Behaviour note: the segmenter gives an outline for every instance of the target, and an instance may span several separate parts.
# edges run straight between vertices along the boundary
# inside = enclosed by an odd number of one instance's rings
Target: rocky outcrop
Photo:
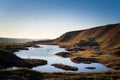
[[[55,63],[55,64],[50,65],[53,66],[57,68],[59,68],[65,70],[77,71],[78,69],[79,68],[75,67],[63,64],[59,63]]]

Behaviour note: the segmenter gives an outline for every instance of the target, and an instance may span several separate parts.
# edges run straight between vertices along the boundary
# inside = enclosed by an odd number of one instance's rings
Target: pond
[[[64,58],[56,55],[53,55],[58,52],[68,52],[63,48],[58,47],[60,46],[54,45],[38,45],[41,47],[37,48],[29,47],[29,50],[21,50],[18,52],[13,53],[18,56],[18,57],[30,59],[44,59],[48,61],[48,64],[46,65],[34,67],[31,69],[44,72],[71,72],[73,71],[68,71],[56,68],[53,66],[51,66],[51,64],[58,63],[60,63],[72,66],[78,67],[78,71],[76,72],[92,72],[103,71],[110,70],[110,68],[105,67],[103,64],[99,63],[84,64],[84,63],[77,64],[73,62],[68,58]],[[86,69],[86,67],[94,67],[97,69],[91,69],[93,70],[89,69]]]

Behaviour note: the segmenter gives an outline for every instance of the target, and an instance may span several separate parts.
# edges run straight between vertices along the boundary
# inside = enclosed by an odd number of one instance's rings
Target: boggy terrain
[[[22,50],[27,50],[29,49],[25,47],[34,46],[32,47],[36,46],[34,44],[30,44],[26,43],[27,44],[23,43],[25,44],[21,43],[13,43],[15,44],[11,43],[1,43],[0,46],[0,68],[2,69],[15,66],[18,67],[24,67],[31,68],[39,65],[43,65],[47,64],[47,61],[46,60],[38,59],[24,59],[20,58],[13,54],[13,52],[18,51],[24,49]]]
[[[120,80],[120,55],[119,57],[120,53],[120,24],[110,24],[112,25],[108,25],[94,28],[83,30],[78,31],[74,31],[66,33],[60,37],[54,40],[41,41],[37,41],[29,43],[21,44],[23,43],[16,43],[12,44],[8,43],[1,43],[0,46],[0,80]],[[92,62],[97,62],[102,63],[106,66],[112,69],[113,70],[102,72],[89,72],[83,73],[75,72],[55,73],[47,73],[34,71],[30,69],[24,69],[26,68],[21,69],[11,70],[7,70],[4,68],[14,66],[31,68],[31,67],[47,63],[47,61],[43,60],[28,60],[22,59],[12,54],[14,51],[18,51],[22,49],[27,50],[26,46],[27,47],[32,46],[37,47],[34,45],[39,43],[44,44],[53,44],[60,45],[60,47],[62,47],[66,48],[66,50],[70,51],[70,55],[66,55],[67,53],[56,54],[65,57],[69,57],[71,60],[72,61],[76,63],[85,63],[89,64]],[[92,69],[94,68],[92,67],[87,67]],[[71,67],[68,65],[67,65],[67,66]]]
[[[112,68],[113,69],[118,69],[116,70],[120,69],[120,23],[116,24],[112,24],[104,26],[97,27],[84,30],[76,31],[74,31],[68,32],[64,34],[58,38],[56,39],[52,42],[51,43],[59,45],[62,47],[66,48],[66,50],[71,51],[73,51],[71,56],[70,57],[70,58],[73,62],[80,63],[84,62],[85,63],[97,62],[102,63],[108,67]],[[109,56],[106,56],[107,55]]]
[[[47,43],[59,45],[60,47],[64,47],[67,50],[73,53],[69,56],[71,60],[72,61],[76,63],[85,63],[89,64],[93,62],[96,62],[101,63],[110,68],[113,70],[117,70],[120,71],[120,23],[116,24],[113,24],[102,26],[97,27],[89,29],[84,30],[74,31],[68,32],[64,34],[58,38],[52,41],[47,41]],[[58,55],[63,57],[65,56],[66,58],[67,52],[66,54],[62,53],[60,55],[60,53],[56,55]],[[120,73],[119,74],[120,76]]]

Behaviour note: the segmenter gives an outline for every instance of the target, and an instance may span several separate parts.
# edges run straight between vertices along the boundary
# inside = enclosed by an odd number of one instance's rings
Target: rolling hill
[[[113,48],[111,49],[115,48],[119,48],[120,50],[120,23],[116,24],[111,24],[103,26],[96,27],[88,29],[75,31],[71,31],[64,34],[58,38],[54,40],[54,43],[57,43],[61,45],[68,46],[72,46],[78,44],[82,43],[83,40],[85,43],[85,40],[87,44],[88,43],[95,41],[94,42],[99,44],[100,46],[100,48]]]
[[[12,38],[6,38],[0,37],[0,43],[23,43],[33,41],[32,39],[24,39]]]

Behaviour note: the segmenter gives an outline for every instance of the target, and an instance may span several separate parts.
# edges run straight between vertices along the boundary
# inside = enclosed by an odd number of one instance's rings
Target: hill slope
[[[81,42],[82,41],[94,41],[98,43],[99,45],[100,43],[100,47],[103,48],[120,48],[120,23],[116,24],[112,24],[104,26],[101,26],[97,27],[84,30],[74,31],[68,32],[64,34],[58,38],[54,40],[54,43],[58,43],[65,46],[72,46]]]

